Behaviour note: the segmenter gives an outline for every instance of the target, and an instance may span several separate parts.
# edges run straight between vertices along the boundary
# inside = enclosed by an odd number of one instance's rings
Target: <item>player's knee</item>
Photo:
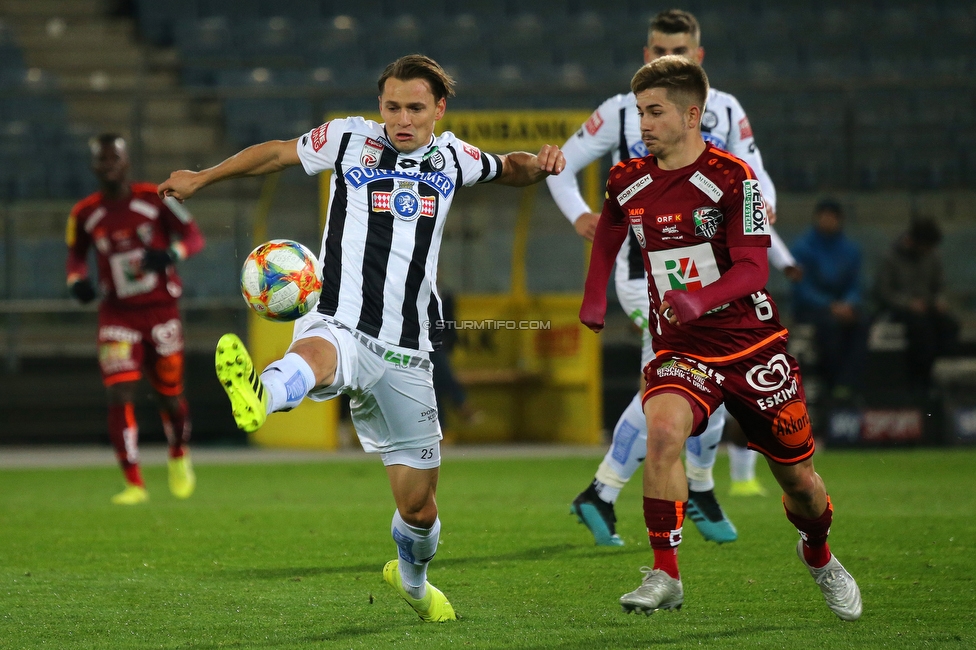
[[[438,512],[435,501],[431,498],[427,499],[422,499],[410,500],[405,504],[399,508],[401,517],[408,525],[420,528],[428,529],[432,527],[437,519]]]
[[[814,471],[802,469],[801,470],[785,474],[779,477],[780,484],[785,493],[792,499],[799,502],[808,503],[812,503],[816,498],[822,484]]]

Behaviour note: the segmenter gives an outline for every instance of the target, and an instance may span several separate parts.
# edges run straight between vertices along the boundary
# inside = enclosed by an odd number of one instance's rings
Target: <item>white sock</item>
[[[298,406],[307,394],[315,385],[315,375],[308,363],[299,355],[294,353],[287,353],[283,358],[273,362],[261,373],[261,380],[268,395],[267,409],[269,414],[281,410],[290,410]]]
[[[728,443],[728,451],[730,462],[730,470],[731,480],[737,482],[754,480],[756,476],[755,472],[756,462],[760,454],[748,448],[737,445],[733,443]]]
[[[397,509],[393,517],[391,529],[392,536],[398,547],[399,561],[398,565],[402,586],[412,598],[421,599],[426,595],[426,578],[427,566],[436,553],[441,525],[438,517],[430,529],[415,527],[405,523]]]
[[[647,426],[641,401],[642,395],[637,393],[619,417],[614,429],[612,445],[605,456],[603,463],[613,472],[613,476],[619,481],[619,485],[615,485],[597,475],[597,479],[613,487],[622,488],[637,470],[646,457],[647,449]]]
[[[709,419],[705,431],[698,436],[689,437],[685,445],[686,457],[686,474],[690,491],[703,492],[714,489],[714,482],[712,470],[716,460],[718,446],[721,440],[725,422],[725,409],[717,409]]]
[[[598,468],[595,477],[595,490],[600,499],[610,504],[614,504],[626,482],[616,474],[612,467],[609,466],[606,460],[603,460]]]

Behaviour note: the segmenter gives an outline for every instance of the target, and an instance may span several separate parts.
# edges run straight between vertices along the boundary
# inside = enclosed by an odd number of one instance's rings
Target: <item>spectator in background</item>
[[[843,233],[844,212],[838,201],[826,199],[819,202],[815,207],[812,227],[793,244],[792,253],[804,271],[800,281],[793,285],[793,303],[796,321],[814,325],[818,364],[817,373],[822,382],[825,393],[838,401],[848,401],[858,389],[860,370],[863,366],[866,353],[867,321],[862,310],[861,281],[861,252],[859,246]]]
[[[941,259],[937,250],[942,238],[941,230],[933,219],[926,217],[913,219],[907,232],[899,237],[879,265],[876,281],[876,294],[881,308],[890,313],[893,319],[905,325],[908,347],[907,358],[910,381],[921,388],[928,388],[931,378],[931,371],[936,357],[953,353],[958,342],[959,324],[950,313],[945,294],[945,280]]]

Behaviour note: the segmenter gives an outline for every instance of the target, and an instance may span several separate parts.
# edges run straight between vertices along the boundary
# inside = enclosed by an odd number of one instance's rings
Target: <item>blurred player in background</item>
[[[567,162],[567,172],[546,181],[557,205],[582,237],[592,241],[599,215],[592,212],[582,196],[575,175],[592,162],[611,152],[613,163],[648,155],[641,136],[634,93],[617,95],[604,102],[563,148]],[[646,428],[640,401],[641,389],[621,415],[613,431],[613,442],[591,485],[574,500],[571,511],[592,531],[598,545],[623,545],[623,540],[616,534],[614,504],[622,488],[640,465],[646,452]],[[737,532],[715,499],[712,469],[726,422],[724,407],[714,414],[704,435],[689,439],[686,451],[686,468],[690,492],[688,513],[705,539],[720,543],[735,541]],[[710,88],[701,127],[705,140],[746,160],[755,169],[770,208],[775,208],[775,188],[764,168],[747,116],[735,96]],[[653,359],[652,337],[648,327],[647,281],[635,233],[630,233],[616,257],[615,292],[625,312],[643,332],[641,368]],[[694,15],[675,9],[662,12],[651,20],[644,55],[645,64],[669,53],[701,63],[705,53],[700,44],[700,27]],[[736,435],[742,445],[730,443],[731,495],[744,496],[765,494],[755,475],[756,453],[744,446],[745,441]],[[794,281],[801,273],[784,242],[770,229],[773,244],[769,251],[770,261]],[[741,430],[733,420],[728,420],[728,428],[741,436]]]
[[[67,282],[71,295],[84,304],[94,300],[98,294],[88,272],[88,250],[94,245],[102,297],[99,307],[98,357],[108,396],[108,423],[110,438],[125,477],[126,488],[111,499],[115,504],[131,505],[147,501],[149,497],[141,475],[138,458],[138,425],[135,419],[134,398],[144,370],[156,394],[169,447],[169,488],[178,499],[191,497],[196,483],[187,448],[191,430],[188,406],[183,393],[184,338],[177,301],[183,288],[174,263],[201,251],[205,240],[189,213],[175,199],[160,200],[154,184],[128,182],[129,158],[125,140],[116,134],[103,134],[91,140],[92,167],[101,189],[73,206],[67,225]]]
[[[647,274],[651,324],[657,355],[645,368],[646,389],[642,404],[647,424],[647,455],[643,472],[644,518],[654,556],[653,568],[645,569],[641,586],[619,598],[624,610],[650,613],[659,609],[678,609],[684,603],[677,556],[690,491],[680,456],[688,438],[705,432],[710,415],[723,404],[742,425],[751,446],[766,455],[770,469],[781,486],[787,518],[801,534],[796,551],[821,590],[830,609],[843,620],[856,620],[862,613],[861,597],[856,583],[830,551],[827,541],[832,519],[832,505],[812,460],[815,448],[798,365],[786,351],[787,331],[779,322],[776,305],[764,290],[768,275],[769,224],[760,184],[748,163],[703,140],[700,128],[708,94],[708,79],[699,64],[681,56],[665,56],[642,67],[632,79],[642,138],[650,156],[616,164],[610,171],[604,207],[597,226],[580,315],[581,321],[597,333],[603,328],[607,303],[606,288],[616,255],[628,233],[634,231]]]
[[[309,176],[333,169],[328,222],[322,243],[323,287],[317,310],[298,320],[289,352],[258,375],[241,341],[226,334],[217,345],[218,376],[230,396],[237,425],[249,432],[261,426],[270,412],[295,408],[307,396],[320,402],[346,393],[351,399],[351,416],[364,450],[382,455],[396,504],[391,530],[400,557],[384,566],[383,577],[425,621],[455,620],[455,610],[443,594],[426,581],[428,565],[437,550],[440,528],[435,496],[439,473],[441,437],[429,352],[440,346],[442,311],[436,288],[437,262],[445,221],[457,188],[491,181],[516,186],[530,185],[562,170],[565,162],[558,147],[545,145],[537,156],[521,152],[498,156],[484,152],[449,133],[434,136],[435,123],[443,116],[455,82],[436,62],[422,55],[409,55],[389,64],[378,81],[381,124],[358,117],[333,120],[292,141],[272,141],[250,147],[215,167],[199,172],[177,171],[159,189],[183,201],[207,185],[229,178],[264,174],[301,164]]]

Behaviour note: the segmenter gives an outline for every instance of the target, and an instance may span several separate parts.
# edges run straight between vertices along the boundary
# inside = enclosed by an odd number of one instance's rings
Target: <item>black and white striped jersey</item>
[[[319,257],[323,267],[323,286],[317,310],[354,329],[393,345],[428,351],[440,347],[440,331],[434,326],[442,317],[436,286],[439,251],[446,218],[458,187],[494,180],[502,171],[501,159],[464,142],[448,132],[432,138],[429,144],[408,154],[399,153],[386,137],[383,125],[357,116],[329,121],[299,138],[297,152],[307,174],[312,175],[333,169],[327,221]]]

